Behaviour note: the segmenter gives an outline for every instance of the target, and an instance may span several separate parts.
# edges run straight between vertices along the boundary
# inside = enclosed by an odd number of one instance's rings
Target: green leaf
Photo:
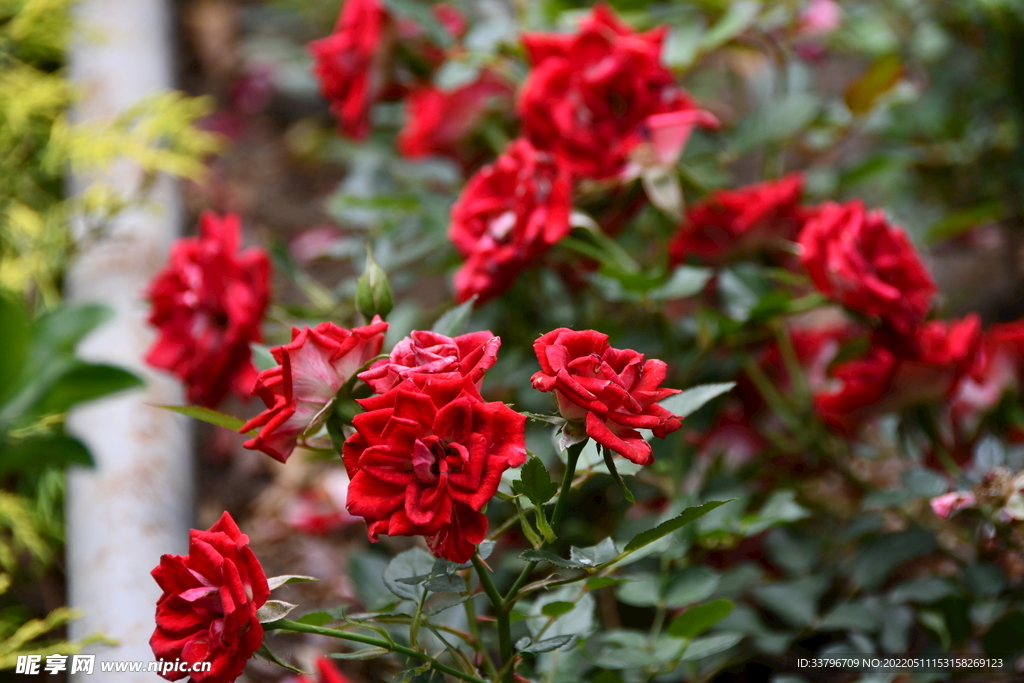
[[[682,417],[688,417],[713,399],[731,390],[736,386],[736,382],[724,382],[699,385],[662,400],[659,405],[675,415]]]
[[[703,290],[714,274],[713,269],[685,265],[681,265],[674,270],[667,282],[647,292],[647,296],[654,300],[670,300],[686,298],[697,294]]]
[[[110,365],[90,364],[81,364],[73,367],[59,377],[32,408],[32,412],[39,415],[65,414],[72,406],[123,391],[140,387],[144,385],[143,381],[131,372]]]
[[[522,654],[538,654],[557,650],[562,648],[571,642],[576,637],[572,635],[560,635],[531,643],[525,647],[518,650]]]
[[[602,445],[600,448],[604,462],[610,475],[622,491],[624,496],[629,503],[635,503],[635,497],[625,483],[619,474],[616,468],[612,453],[610,450]]]
[[[297,622],[314,626],[323,626],[337,620],[333,615],[325,611],[314,611],[306,614],[296,620]]]
[[[254,654],[289,671],[302,675],[312,675],[285,662],[269,649],[264,642]]]
[[[270,352],[270,347],[257,343],[251,343],[250,346],[252,353],[252,360],[258,371],[264,371],[280,365]]]
[[[385,6],[400,17],[407,18],[426,31],[431,41],[439,47],[447,49],[451,47],[454,41],[453,37],[437,18],[431,9],[429,4],[421,3],[414,0],[384,0]]]
[[[419,548],[412,548],[397,555],[390,561],[384,571],[384,584],[393,593],[403,599],[418,601],[422,595],[422,589],[415,585],[408,585],[408,581],[421,577],[417,583],[422,583],[429,575],[434,563],[434,558],[425,551]]]
[[[536,507],[540,508],[556,494],[559,486],[552,480],[549,473],[541,460],[535,457],[530,457],[520,470],[520,478],[512,482],[512,492],[523,495],[530,499]]]
[[[76,439],[63,435],[55,434],[40,436],[6,444],[0,443],[0,473],[37,471],[52,467],[66,467],[70,465],[93,466],[94,462],[86,446]]]
[[[681,658],[681,661],[694,661],[725,651],[740,642],[744,636],[739,633],[721,633],[713,635],[701,637],[693,640],[689,645]]]
[[[35,366],[46,363],[53,355],[72,355],[79,341],[88,333],[113,316],[113,311],[106,306],[95,304],[63,306],[39,317],[32,323],[32,338],[31,363]]]
[[[721,599],[693,607],[674,619],[669,626],[667,632],[670,637],[691,639],[701,635],[731,613],[734,607],[734,603],[726,599]]]
[[[556,618],[571,611],[574,607],[574,603],[565,601],[554,601],[543,606],[541,613],[545,616]]]
[[[819,601],[829,586],[829,578],[817,575],[790,581],[777,583],[756,588],[752,592],[759,603],[780,617],[788,624],[795,627],[804,627],[811,623],[817,613]]]
[[[155,407],[163,408],[204,422],[229,429],[237,432],[246,423],[241,419],[207,408],[196,406],[185,406],[159,405]]]
[[[851,567],[850,576],[855,585],[862,588],[873,589],[881,586],[895,569],[906,562],[934,551],[937,543],[933,535],[919,528],[911,528],[903,532],[887,535],[872,539],[865,544]]]
[[[435,333],[450,337],[458,336],[463,330],[468,322],[477,298],[475,296],[462,304],[451,309],[442,314],[436,321],[431,329]]]
[[[300,575],[281,575],[279,576],[271,577],[267,579],[268,584],[271,591],[282,586],[290,584],[314,581],[319,581],[319,579],[312,577]]]
[[[519,555],[519,558],[528,561],[534,561],[538,562],[543,561],[565,569],[583,569],[584,565],[578,562],[564,559],[553,552],[548,550],[526,550]]]
[[[667,591],[664,600],[667,607],[672,609],[685,607],[710,597],[717,587],[721,578],[719,574],[711,568],[701,565],[696,565],[685,569],[674,578]]]
[[[389,654],[390,650],[384,648],[372,647],[359,649],[346,653],[332,653],[327,656],[333,659],[342,660],[368,660],[377,658]]]
[[[424,583],[424,587],[428,590],[439,593],[460,593],[467,590],[466,582],[461,576],[453,574],[443,574],[429,579]]]
[[[631,552],[650,544],[694,522],[709,512],[730,501],[709,501],[699,506],[687,508],[680,515],[634,537],[625,547],[624,552]]]
[[[595,576],[590,578],[586,582],[586,586],[587,590],[597,590],[605,587],[621,585],[629,580],[607,576]]]
[[[0,295],[0,327],[3,337],[3,351],[0,355],[0,405],[12,395],[16,388],[15,384],[23,372],[29,352],[29,323],[27,313],[20,299],[6,295]]]
[[[761,8],[761,3],[755,0],[736,0],[728,4],[728,9],[721,19],[704,34],[700,44],[701,51],[706,52],[713,50],[725,44],[747,29],[755,20]]]
[[[573,546],[570,549],[570,559],[586,567],[595,567],[607,563],[617,556],[618,552],[612,539],[610,537],[593,546],[581,548]]]

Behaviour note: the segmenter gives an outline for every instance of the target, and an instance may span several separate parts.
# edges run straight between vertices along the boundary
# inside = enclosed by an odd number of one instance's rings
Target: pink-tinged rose
[[[371,387],[375,393],[382,394],[416,374],[426,374],[448,377],[467,377],[479,389],[485,373],[496,362],[501,340],[488,331],[469,333],[454,338],[428,331],[413,331],[410,335],[396,344],[389,359],[378,361],[368,370],[360,374],[359,378]]]
[[[691,254],[705,261],[718,262],[770,246],[774,242],[795,239],[803,223],[805,212],[799,205],[803,189],[803,176],[798,173],[792,173],[776,181],[768,181],[730,190],[716,191],[689,209],[682,227],[669,246],[672,264],[680,264]]]
[[[855,200],[843,204],[827,203],[813,211],[803,227],[799,240],[802,249],[801,260],[818,290],[854,310],[866,315],[879,318],[901,334],[907,334],[924,319],[937,288],[903,230],[890,224],[882,211],[867,211],[861,201]]]
[[[955,512],[962,509],[974,506],[976,502],[974,495],[969,492],[958,491],[945,494],[931,499],[930,504],[932,509],[936,515],[946,520]]]
[[[152,307],[148,322],[159,330],[157,339],[147,353],[146,363],[173,373],[185,384],[189,402],[214,407],[230,392],[247,397],[257,375],[251,360],[250,343],[260,341],[262,318],[268,304],[270,264],[266,252],[256,247],[240,251],[241,224],[238,215],[228,214],[222,218],[211,212],[204,212],[200,218],[199,237],[180,239],[172,248],[168,264],[157,274],[147,290]]]
[[[263,400],[267,408],[238,430],[242,433],[259,428],[259,434],[243,444],[247,448],[261,451],[284,463],[297,445],[298,437],[316,425],[324,410],[345,383],[363,366],[379,354],[388,326],[376,316],[369,325],[348,330],[327,322],[313,328],[293,329],[291,343],[271,349],[271,353],[280,365],[261,372],[252,391]]]
[[[537,148],[553,151],[566,162],[572,175],[601,180],[622,176],[637,145],[654,142],[658,154],[677,158],[694,126],[716,126],[713,115],[702,113],[659,60],[667,30],[665,26],[639,34],[621,21],[606,4],[600,4],[581,24],[578,34],[525,33],[522,38],[532,70],[522,89],[517,107],[522,120],[524,133]],[[687,116],[655,118],[670,114]]]
[[[456,297],[461,303],[476,295],[482,303],[506,291],[520,272],[570,232],[570,216],[572,205],[572,186],[569,174],[552,154],[535,149],[527,140],[521,138],[512,142],[492,164],[481,169],[470,179],[452,209],[449,236],[458,251],[466,260],[455,276]]]
[[[562,416],[569,421],[583,421],[587,435],[598,443],[637,464],[646,465],[654,461],[651,446],[636,429],[648,429],[661,439],[681,427],[681,420],[657,403],[680,391],[660,386],[667,376],[667,366],[662,360],[645,360],[644,355],[633,350],[611,348],[606,335],[593,330],[575,331],[560,327],[542,336],[533,345],[542,370],[532,376],[533,388],[543,392],[554,392]]]
[[[408,120],[398,137],[398,149],[406,158],[415,159],[433,155],[460,158],[460,146],[482,119],[488,111],[498,109],[509,103],[514,90],[509,83],[492,72],[484,71],[475,81],[451,91],[445,91],[433,85],[426,86],[411,93],[407,99]]]
[[[801,12],[798,30],[799,35],[816,37],[826,35],[838,29],[842,21],[842,9],[835,0],[810,0],[806,8]]]
[[[190,675],[192,683],[233,683],[241,674],[247,661],[262,644],[263,630],[256,611],[268,601],[270,592],[265,573],[248,544],[249,538],[242,533],[227,512],[207,531],[191,530],[189,552],[186,556],[164,555],[151,574],[163,591],[156,608],[156,628],[150,640],[151,648],[159,661],[210,662],[210,671],[189,673],[176,671],[159,674],[165,679],[175,681]]]
[[[381,395],[358,401],[366,411],[354,417],[355,433],[344,443],[343,460],[351,479],[348,494],[348,511],[366,519],[370,541],[378,541],[378,535],[423,535],[435,556],[459,563],[469,560],[478,544],[485,538],[488,522],[481,510],[496,493],[503,472],[510,467],[519,467],[526,459],[525,418],[500,402],[485,403],[469,377],[441,378],[427,374],[417,374]]]

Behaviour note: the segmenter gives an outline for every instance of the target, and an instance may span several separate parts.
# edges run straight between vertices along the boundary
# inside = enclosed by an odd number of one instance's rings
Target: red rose
[[[1021,371],[1024,366],[1024,321],[994,325],[983,334],[980,346],[974,357],[969,372],[961,379],[954,392],[952,409],[961,420],[968,419],[976,423],[982,414],[992,410],[999,402],[1006,391],[1019,388]]]
[[[597,179],[606,179],[621,175],[634,149],[651,137],[646,129],[651,117],[663,114],[695,112],[678,123],[680,131],[689,130],[695,125],[712,125],[714,118],[707,114],[698,115],[694,102],[675,82],[671,72],[661,64],[660,57],[667,27],[660,27],[646,33],[637,33],[620,21],[608,7],[602,3],[583,21],[578,34],[525,33],[523,42],[533,69],[522,89],[518,105],[525,134],[538,149],[553,150],[565,159],[573,175]]]
[[[867,356],[839,364],[833,371],[831,387],[815,394],[815,407],[824,420],[842,431],[852,431],[863,419],[877,414],[900,411],[916,404],[940,401],[950,397],[959,382],[969,370],[981,342],[980,320],[973,314],[959,321],[930,321],[921,325],[909,337],[893,337],[882,334],[875,334]]]
[[[386,86],[389,59],[396,28],[380,0],[345,0],[334,31],[330,36],[311,42],[308,47],[314,59],[314,72],[320,84],[322,94],[330,103],[333,114],[337,117],[340,131],[351,138],[364,139],[370,131],[369,110]]]
[[[445,91],[431,85],[414,91],[407,99],[408,121],[398,136],[398,149],[405,157],[414,159],[432,155],[444,155],[458,158],[459,145],[479,122],[496,101],[500,102],[511,97],[513,88],[505,81],[489,71],[484,71],[475,81],[451,91]]]
[[[350,683],[349,679],[341,673],[331,659],[327,657],[319,657],[316,663],[318,675],[316,679],[303,675],[293,678],[286,679],[286,683]]]
[[[344,443],[343,460],[351,479],[347,506],[350,513],[366,518],[370,541],[377,541],[379,535],[424,535],[434,555],[456,562],[467,562],[487,532],[487,518],[480,511],[494,495],[504,470],[525,463],[525,418],[500,402],[485,403],[469,377],[444,378],[419,373],[383,394],[358,401],[366,411],[354,417],[355,433]]]
[[[803,176],[798,173],[792,173],[778,180],[754,184],[737,189],[716,191],[693,207],[687,214],[685,223],[670,245],[672,264],[680,264],[688,255],[694,255],[706,261],[714,261],[761,248],[776,240],[793,240],[802,225],[803,213],[798,204],[803,190]]]
[[[233,683],[241,674],[247,661],[262,643],[263,631],[256,612],[268,599],[270,592],[264,571],[248,544],[249,538],[241,532],[227,512],[207,531],[192,530],[190,534],[189,555],[185,556],[164,555],[152,573],[163,592],[157,603],[156,628],[150,640],[151,648],[159,661],[211,662],[210,672],[170,672],[160,674],[168,680],[177,680],[190,675],[194,683]]]
[[[803,251],[801,259],[815,286],[822,292],[852,309],[867,315],[880,318],[904,335],[924,319],[937,288],[909,240],[900,228],[890,225],[881,211],[867,211],[861,201],[855,200],[843,204],[827,203],[815,210],[804,226],[799,239]]]
[[[240,218],[232,213],[220,218],[211,211],[201,214],[199,237],[181,239],[172,248],[168,264],[155,277],[147,291],[153,307],[148,321],[158,329],[158,337],[146,356],[146,363],[173,373],[186,384],[189,402],[214,407],[231,391],[247,397],[257,374],[251,360],[250,343],[261,340],[260,325],[269,297],[269,259],[262,249],[252,248],[239,252]]]
[[[368,370],[360,374],[359,378],[371,387],[375,393],[381,394],[393,388],[412,375],[419,374],[443,375],[443,377],[467,377],[479,388],[485,373],[496,361],[501,342],[500,338],[487,331],[466,334],[453,338],[429,331],[413,331],[409,336],[396,344],[388,360],[378,361]]]
[[[293,328],[291,344],[271,349],[274,358],[282,365],[260,372],[252,392],[263,400],[268,408],[241,427],[240,432],[244,433],[259,427],[259,434],[243,444],[247,448],[261,451],[282,462],[286,461],[296,446],[298,437],[311,428],[344,384],[365,364],[379,354],[388,326],[376,315],[370,325],[347,330],[325,321],[314,328]]]
[[[681,427],[681,420],[657,403],[663,399],[680,391],[660,387],[667,374],[667,366],[662,360],[646,360],[643,354],[628,349],[622,350],[611,348],[606,335],[593,330],[579,331],[559,328],[540,337],[533,345],[542,370],[534,374],[531,381],[536,390],[555,393],[561,415],[569,421],[585,420],[586,433],[598,443],[638,464],[647,465],[654,461],[651,447],[636,429],[648,429],[661,439]]]
[[[572,201],[572,188],[569,175],[550,153],[538,151],[526,139],[517,139],[510,144],[494,163],[481,169],[469,181],[452,209],[449,237],[466,261],[455,276],[456,298],[462,302],[477,294],[483,302],[500,294],[510,287],[517,274],[536,258],[569,233]]]

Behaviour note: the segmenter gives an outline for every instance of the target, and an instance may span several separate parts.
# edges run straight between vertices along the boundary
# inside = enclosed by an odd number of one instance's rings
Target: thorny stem
[[[433,668],[455,678],[472,683],[488,683],[481,679],[443,664],[434,658],[426,654],[384,639],[372,637],[340,630],[305,624],[285,619],[264,624],[264,630],[283,630],[302,633],[308,633],[357,642],[392,651],[429,664]]]
[[[484,590],[491,602],[495,611],[498,625],[499,648],[502,665],[502,671],[507,672],[501,676],[504,681],[509,681],[511,668],[509,664],[512,659],[512,651],[510,617],[509,612],[503,608],[503,600],[492,580],[490,572],[478,554],[474,554],[472,558],[473,565],[479,577]]]
[[[471,636],[475,639],[475,646],[477,651],[481,654],[483,666],[493,678],[497,678],[497,671],[491,658],[484,645],[480,629],[473,597],[463,603],[468,623]]]

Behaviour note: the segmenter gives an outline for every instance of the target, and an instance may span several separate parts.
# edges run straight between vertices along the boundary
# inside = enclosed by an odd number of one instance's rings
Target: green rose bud
[[[357,285],[355,301],[357,310],[368,320],[372,319],[374,315],[379,315],[384,319],[393,308],[393,294],[386,273],[374,259],[371,251],[367,249],[366,265]]]

